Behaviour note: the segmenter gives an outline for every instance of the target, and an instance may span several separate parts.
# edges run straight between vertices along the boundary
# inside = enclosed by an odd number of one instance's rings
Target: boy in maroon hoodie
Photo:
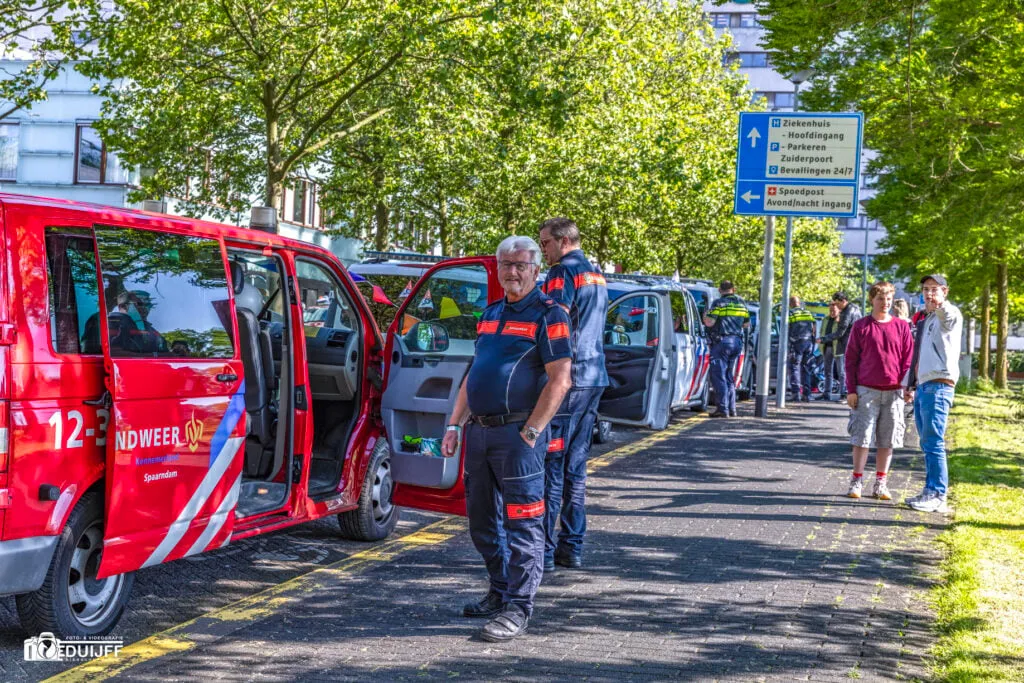
[[[902,447],[905,429],[903,381],[910,367],[913,355],[913,340],[909,325],[906,321],[890,315],[895,289],[890,282],[877,282],[869,290],[872,313],[853,324],[846,351],[845,361],[848,404],[851,410],[848,428],[853,448],[853,474],[847,495],[852,498],[860,498],[863,490],[863,473],[871,445],[876,445],[876,478],[872,495],[881,500],[892,500],[886,481],[893,449]]]

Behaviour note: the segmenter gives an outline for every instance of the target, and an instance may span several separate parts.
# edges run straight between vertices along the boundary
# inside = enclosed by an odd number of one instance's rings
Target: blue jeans
[[[543,574],[544,528],[544,458],[550,436],[550,429],[545,429],[532,449],[519,434],[522,422],[496,427],[485,427],[475,424],[467,425],[464,477],[470,535],[474,545],[485,561],[492,590],[501,594],[505,603],[515,603],[528,615],[532,614],[534,598]]]
[[[723,337],[713,345],[711,353],[710,368],[712,386],[715,392],[718,410],[731,413],[736,411],[736,385],[732,369],[734,361],[738,358],[743,346],[742,338],[736,334]]]
[[[604,387],[574,387],[568,393],[551,425],[551,438],[545,462],[545,560],[553,561],[556,549],[561,553],[576,556],[581,555],[586,529],[585,496],[586,470],[592,443],[592,434],[597,417],[598,406]],[[556,535],[559,520],[562,528]]]
[[[946,497],[948,485],[948,474],[945,441],[945,435],[948,417],[954,399],[954,387],[938,382],[933,381],[918,386],[914,398],[914,409],[915,423],[919,436],[925,462],[925,489]]]
[[[788,357],[790,391],[798,397],[802,390],[805,395],[809,396],[811,392],[811,369],[807,366],[813,356],[814,344],[812,340],[794,340],[790,345]]]

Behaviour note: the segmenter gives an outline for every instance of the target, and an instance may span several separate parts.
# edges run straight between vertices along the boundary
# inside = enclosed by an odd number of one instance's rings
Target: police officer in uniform
[[[742,298],[737,295],[731,281],[723,280],[719,288],[720,298],[715,300],[705,315],[704,320],[705,325],[710,328],[710,336],[712,344],[710,365],[711,379],[718,403],[717,409],[709,417],[722,418],[736,416],[736,388],[733,373],[733,364],[743,349],[744,336],[749,326],[749,312]]]
[[[490,590],[481,600],[464,605],[463,614],[470,617],[491,617],[480,635],[489,642],[509,641],[523,633],[532,614],[534,596],[542,579],[544,552],[544,463],[550,437],[549,424],[571,386],[570,322],[568,314],[536,286],[542,251],[530,237],[506,237],[497,249],[498,275],[506,297],[488,306],[480,317],[474,360],[461,387],[442,445],[442,454],[448,458],[458,453],[459,439],[465,428],[466,455],[464,480],[471,538],[486,563],[490,581]]]
[[[572,386],[552,424],[552,436],[547,457],[545,490],[546,516],[545,571],[554,570],[556,564],[572,568],[582,567],[582,547],[586,529],[585,498],[586,470],[600,398],[608,383],[603,344],[604,328],[608,302],[608,294],[604,275],[589,262],[580,246],[580,233],[575,223],[567,218],[552,218],[541,224],[539,244],[550,267],[543,290],[570,315],[572,353]],[[556,534],[559,518],[562,529]]]
[[[789,301],[788,332],[788,357],[791,400],[810,402],[812,373],[809,364],[812,358],[816,334],[816,322],[814,316],[801,306],[801,300],[796,296],[792,296]]]

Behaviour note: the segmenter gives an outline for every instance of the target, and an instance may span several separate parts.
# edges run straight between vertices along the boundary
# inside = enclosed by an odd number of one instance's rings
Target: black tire
[[[606,420],[598,420],[596,423],[596,429],[594,430],[593,443],[600,444],[608,443],[612,437],[612,424]]]
[[[30,634],[35,635],[50,631],[59,637],[99,637],[111,632],[123,614],[134,582],[134,573],[128,573],[97,580],[95,576],[102,553],[104,499],[98,491],[86,493],[73,510],[60,536],[43,584],[38,591],[16,596],[16,605],[22,627]]]
[[[386,538],[394,529],[399,518],[399,509],[391,501],[394,484],[391,473],[390,450],[386,439],[382,437],[375,446],[365,476],[357,508],[339,514],[338,518],[341,535],[347,539],[363,541],[377,541]]]

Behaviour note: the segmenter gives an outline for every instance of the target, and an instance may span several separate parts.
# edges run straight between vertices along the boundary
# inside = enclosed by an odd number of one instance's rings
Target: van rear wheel
[[[399,508],[392,503],[392,494],[394,486],[391,469],[390,450],[386,439],[381,437],[374,448],[361,491],[357,509],[339,513],[338,518],[341,535],[347,539],[366,541],[375,541],[384,539],[395,529],[399,516]]]
[[[81,499],[72,512],[61,535],[42,586],[37,591],[17,596],[16,603],[20,621],[24,629],[32,635],[50,631],[60,637],[89,637],[106,635],[114,628],[122,615],[128,600],[134,580],[134,573],[121,574],[101,579],[96,578],[103,547],[103,507],[101,495],[97,492],[89,492]]]

